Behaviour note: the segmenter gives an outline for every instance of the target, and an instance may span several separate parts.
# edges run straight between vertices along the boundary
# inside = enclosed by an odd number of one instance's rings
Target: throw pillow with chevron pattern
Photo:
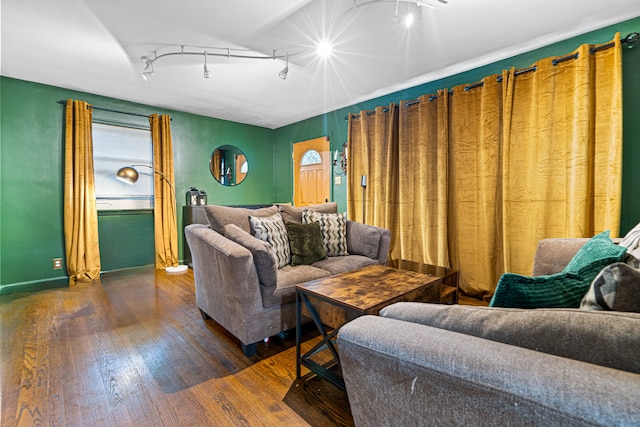
[[[282,217],[279,213],[269,217],[249,217],[250,226],[255,237],[270,244],[278,262],[278,268],[281,268],[291,263],[291,256],[287,230]]]
[[[327,249],[327,256],[344,256],[349,255],[347,250],[346,229],[346,213],[327,214],[308,210],[304,210],[302,217],[303,223],[318,222],[320,224],[323,240]]]

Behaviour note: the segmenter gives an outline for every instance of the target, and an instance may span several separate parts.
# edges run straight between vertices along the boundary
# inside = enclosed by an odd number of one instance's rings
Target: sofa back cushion
[[[396,303],[380,311],[381,316],[422,324],[560,356],[640,374],[640,336],[637,332],[640,327],[640,314],[619,312],[590,311],[575,309],[518,309],[413,303]]]
[[[314,205],[302,207],[296,207],[289,205],[284,204],[278,205],[280,213],[282,216],[285,223],[290,222],[301,224],[302,222],[302,214],[303,210],[309,210],[317,212],[326,213],[337,213],[337,202],[330,202],[322,204]]]
[[[205,210],[206,216],[211,228],[219,233],[224,235],[224,227],[228,224],[233,224],[237,226],[248,233],[251,232],[249,221],[249,216],[256,217],[266,217],[271,216],[278,212],[278,206],[275,205],[263,208],[255,209],[214,205],[206,205]]]
[[[374,227],[361,223],[347,220],[346,224],[347,246],[347,250],[349,254],[366,256],[367,258],[377,259],[383,234],[388,230],[382,228]]]

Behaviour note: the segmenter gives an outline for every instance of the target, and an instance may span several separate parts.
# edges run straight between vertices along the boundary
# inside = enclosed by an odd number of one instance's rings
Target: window
[[[97,205],[97,210],[116,210],[147,209],[153,208],[153,171],[145,167],[135,167],[139,174],[139,180],[133,185],[123,183],[116,178],[116,173],[121,167],[133,165],[153,165],[153,154],[151,134],[150,130],[103,124],[94,122],[92,126],[94,166],[94,171]]]
[[[303,155],[301,160],[301,164],[302,166],[322,163],[322,160],[320,155],[317,151],[313,150],[307,150]]]

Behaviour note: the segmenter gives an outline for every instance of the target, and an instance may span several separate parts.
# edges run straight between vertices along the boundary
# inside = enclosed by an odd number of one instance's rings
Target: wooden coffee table
[[[377,315],[382,308],[399,301],[440,302],[444,275],[435,275],[409,269],[410,265],[401,266],[398,261],[395,266],[385,265],[368,266],[357,270],[310,281],[296,286],[297,323],[296,334],[296,378],[301,379],[301,366],[305,366],[317,375],[325,378],[338,387],[345,388],[340,369],[339,358],[335,339],[340,327],[346,322],[363,315]],[[310,316],[323,339],[306,353],[301,355],[301,320],[303,312]],[[418,271],[421,264],[417,263],[413,267]],[[452,278],[453,270],[446,269]],[[457,287],[457,273],[455,279]]]

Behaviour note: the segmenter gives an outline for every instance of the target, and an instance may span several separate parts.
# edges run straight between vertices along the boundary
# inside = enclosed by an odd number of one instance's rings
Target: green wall
[[[84,100],[96,106],[146,115],[156,113],[171,115],[175,167],[178,225],[182,226],[182,207],[186,201],[186,192],[192,185],[207,192],[209,204],[240,204],[269,203],[274,199],[273,176],[273,130],[181,112],[162,109],[76,91],[8,78],[0,76],[0,140],[0,294],[66,284],[66,269],[52,270],[52,258],[64,257],[63,226],[63,199],[64,107],[56,102],[68,98]],[[99,223],[102,270],[109,270],[153,263],[153,249],[152,216],[151,212],[125,213],[100,213]],[[216,146],[234,144],[246,154],[250,167],[245,181],[236,187],[225,187],[214,181],[209,170],[209,159]],[[127,124],[145,124],[146,120],[126,115],[104,113],[96,110],[93,115],[103,120]],[[179,241],[181,258],[183,253],[183,240],[180,236]],[[123,239],[129,239],[129,245],[123,246]]]
[[[176,111],[162,109],[81,92],[3,77],[0,80],[0,294],[66,284],[66,270],[52,270],[52,258],[64,256],[62,202],[63,170],[63,106],[56,101],[69,98],[84,100],[96,106],[147,115],[154,113],[171,114],[176,181],[178,225],[182,229],[182,208],[187,190],[193,186],[208,193],[208,204],[263,204],[292,201],[292,143],[325,135],[330,137],[332,150],[339,149],[346,140],[348,113],[409,99],[447,87],[473,82],[512,66],[523,68],[544,57],[565,54],[583,43],[601,43],[610,40],[617,30],[623,35],[640,30],[640,17],[508,59],[439,80],[357,104],[274,130]],[[100,214],[99,225],[103,270],[112,270],[153,263],[152,213],[143,211],[134,213],[113,212]],[[624,91],[624,152],[622,234],[640,221],[640,181],[632,175],[640,159],[640,81],[635,76],[640,68],[640,46],[625,50],[623,55]],[[249,172],[244,182],[235,187],[224,187],[213,180],[209,170],[209,158],[216,147],[227,144],[238,146],[246,155],[249,163]],[[346,210],[346,184],[344,178],[342,184],[333,186],[333,200],[338,202],[340,211]],[[126,123],[144,120],[116,114],[99,113],[104,120]],[[183,240],[180,236],[180,257],[183,253]],[[126,238],[130,244],[122,246]]]
[[[513,66],[517,68],[525,68],[540,59],[551,56],[562,55],[572,51],[582,44],[587,43],[597,44],[611,40],[617,31],[623,37],[632,32],[640,31],[640,17],[633,19],[510,58],[465,72],[357,104],[280,128],[275,131],[275,157],[278,167],[274,173],[276,182],[275,195],[280,200],[290,200],[292,196],[292,181],[293,177],[291,155],[292,145],[296,142],[325,135],[329,136],[332,150],[338,149],[347,139],[347,123],[345,119],[349,112],[355,113],[402,100],[412,100],[422,95],[434,93],[439,89],[453,87],[457,85],[479,81],[486,76],[498,73]],[[640,221],[640,180],[634,175],[635,165],[640,164],[640,94],[640,81],[637,77],[640,66],[640,43],[636,43],[635,48],[624,48],[623,59],[624,132],[623,195],[621,222],[621,233],[625,233]],[[343,176],[342,184],[333,186],[333,199],[338,202],[339,210],[346,211],[346,181]]]

